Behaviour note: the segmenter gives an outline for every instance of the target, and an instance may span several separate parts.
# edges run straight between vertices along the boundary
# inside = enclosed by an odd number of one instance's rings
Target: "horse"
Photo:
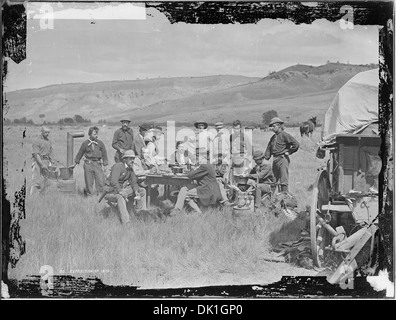
[[[315,129],[316,125],[317,117],[315,116],[316,117],[312,117],[308,120],[302,123],[300,127],[300,131],[301,137],[304,135],[308,136],[306,137],[312,136],[313,130]]]

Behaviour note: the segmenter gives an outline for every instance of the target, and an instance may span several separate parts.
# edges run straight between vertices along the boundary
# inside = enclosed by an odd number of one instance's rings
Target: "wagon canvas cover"
[[[326,111],[322,132],[322,139],[324,143],[329,142],[338,134],[357,133],[373,123],[378,122],[378,101],[379,69],[373,69],[358,74],[351,79],[339,90],[327,112]]]

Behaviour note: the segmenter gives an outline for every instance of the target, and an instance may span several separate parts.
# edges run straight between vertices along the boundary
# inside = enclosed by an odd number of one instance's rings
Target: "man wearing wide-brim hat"
[[[264,156],[265,159],[268,160],[273,156],[273,164],[272,168],[276,181],[280,184],[282,192],[288,192],[289,178],[289,168],[290,160],[289,156],[294,153],[299,149],[299,144],[297,140],[292,136],[288,133],[284,131],[284,121],[277,117],[271,119],[269,126],[270,128],[275,134],[271,138],[266,149]]]
[[[207,129],[208,125],[208,123],[204,121],[199,121],[201,120],[197,121],[194,123],[194,127],[198,129]]]
[[[275,178],[273,174],[272,169],[270,164],[264,162],[264,151],[256,150],[253,155],[253,159],[256,164],[250,172],[248,177],[256,182],[256,186],[255,207],[258,208],[261,203],[262,196],[266,194],[271,193],[275,182]]]
[[[116,201],[122,224],[126,224],[130,222],[130,218],[127,206],[127,202],[133,204],[134,200],[136,200],[136,204],[135,209],[138,211],[143,210],[147,210],[146,203],[146,190],[138,185],[138,179],[133,170],[133,167],[135,156],[134,150],[126,150],[121,157],[122,161],[114,164],[111,169],[111,172],[105,188],[106,194],[105,198],[108,202],[113,203]],[[135,195],[133,199],[129,197]],[[126,181],[130,184],[125,185]]]
[[[199,120],[194,123],[194,127],[198,129],[194,136],[189,137],[188,142],[188,150],[194,154],[195,154],[196,163],[199,164],[199,160],[203,161],[206,157],[205,163],[211,163],[211,159],[213,155],[213,141],[214,135],[206,129],[209,127],[207,122]]]
[[[126,150],[133,150],[134,148],[133,144],[134,138],[133,131],[129,126],[131,121],[128,119],[124,119],[120,120],[120,121],[122,125],[123,126],[115,131],[112,143],[112,147],[116,150],[115,158],[114,158],[116,163],[118,162],[122,162],[121,158],[123,154],[124,154]]]

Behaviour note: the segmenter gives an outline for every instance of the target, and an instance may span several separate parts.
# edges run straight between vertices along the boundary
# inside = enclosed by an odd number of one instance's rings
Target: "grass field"
[[[84,198],[80,194],[84,186],[82,165],[73,170],[79,191],[78,195],[68,195],[51,193],[26,197],[26,219],[21,222],[21,233],[26,243],[26,252],[14,268],[9,270],[9,277],[19,279],[31,274],[38,274],[41,266],[50,265],[56,274],[69,274],[80,277],[97,276],[107,284],[134,285],[153,288],[160,287],[199,286],[221,284],[246,284],[259,283],[264,284],[280,280],[281,275],[315,275],[314,271],[301,268],[289,264],[264,261],[273,244],[284,241],[297,240],[306,222],[304,213],[291,223],[285,216],[262,215],[236,220],[229,209],[209,209],[201,215],[186,214],[160,222],[145,222],[136,220],[130,227],[121,226],[117,216],[108,210],[104,202],[99,204],[96,198]],[[13,193],[20,189],[26,177],[27,191],[30,186],[31,145],[33,137],[39,135],[40,127],[15,127],[4,127],[4,172],[7,196],[13,204]],[[290,175],[290,191],[297,197],[299,210],[304,211],[311,200],[310,186],[314,181],[317,170],[324,162],[315,158],[316,144],[320,134],[318,129],[312,138],[300,137],[297,128],[286,128],[288,132],[295,136],[301,144],[300,150],[291,156]],[[53,127],[50,135],[58,161],[66,163],[66,132],[83,131],[87,138],[88,127]],[[116,127],[102,127],[99,133],[99,139],[103,140],[108,150],[110,162],[109,167],[113,164],[114,151],[111,147],[111,140]],[[254,148],[264,150],[272,133],[255,130],[253,134]],[[74,141],[74,155],[75,155],[84,137]]]

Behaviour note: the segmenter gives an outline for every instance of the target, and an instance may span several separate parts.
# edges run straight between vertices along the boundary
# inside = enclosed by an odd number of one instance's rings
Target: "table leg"
[[[151,184],[148,184],[147,193],[147,205],[150,209],[151,205]]]

